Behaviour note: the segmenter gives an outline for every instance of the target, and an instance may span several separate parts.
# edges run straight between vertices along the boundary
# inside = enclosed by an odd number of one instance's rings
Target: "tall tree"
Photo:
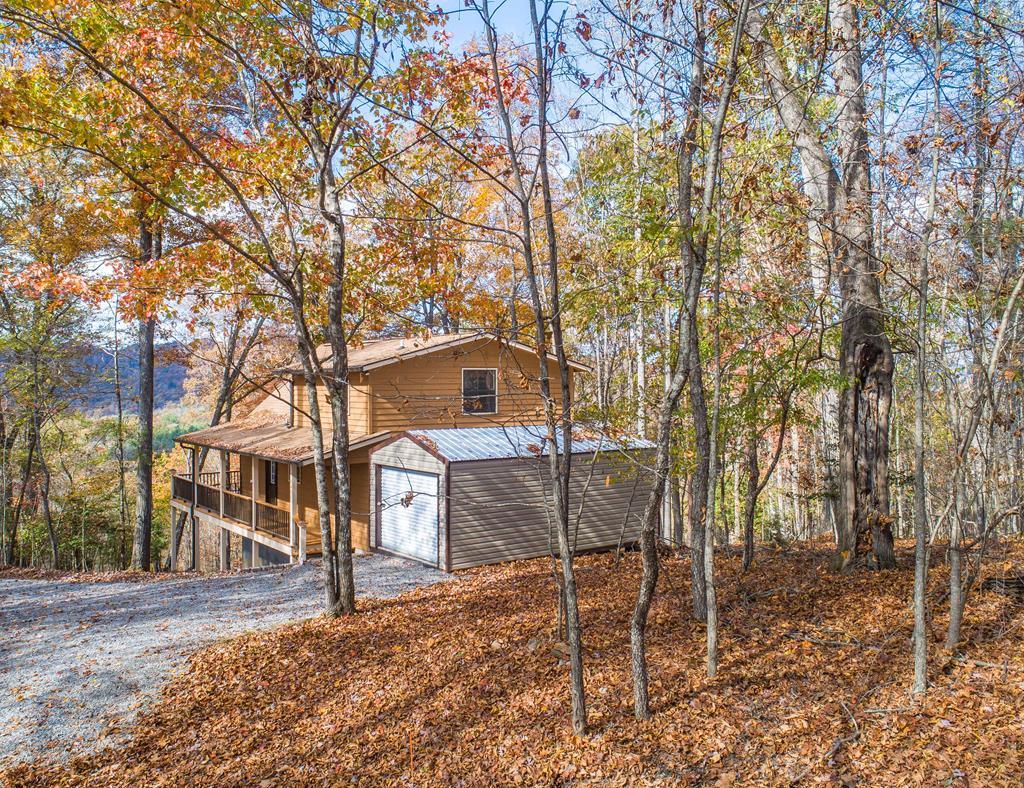
[[[806,175],[804,188],[818,222],[824,225],[823,242],[838,274],[842,312],[839,369],[842,379],[839,412],[839,516],[835,568],[847,570],[859,565],[870,547],[877,568],[895,567],[889,511],[889,413],[892,401],[893,356],[885,325],[880,286],[881,264],[872,251],[872,195],[862,48],[863,27],[855,0],[839,0],[828,7],[829,58],[837,99],[835,162],[826,147],[829,132],[817,125],[807,110],[808,100],[802,96],[777,47],[764,11],[749,14],[747,31],[754,44],[755,62],[770,93],[777,116],[792,137]]]
[[[151,560],[153,505],[153,487],[152,480],[155,361],[155,336],[156,318],[151,314],[143,314],[138,321],[138,422],[136,490],[136,521],[131,562],[132,568],[149,572]],[[139,213],[138,265],[144,268],[160,257],[162,244],[159,229],[154,233],[151,219],[143,208]]]
[[[693,12],[696,34],[692,70],[688,87],[688,110],[678,149],[678,219],[680,223],[680,259],[684,285],[678,294],[678,342],[669,385],[663,394],[658,408],[655,468],[655,481],[645,507],[641,536],[643,571],[630,625],[631,657],[635,715],[641,720],[650,717],[649,684],[646,650],[647,620],[658,581],[657,525],[669,475],[672,424],[678,402],[687,381],[691,381],[691,399],[694,391],[694,365],[700,363],[697,332],[697,319],[714,224],[716,194],[726,121],[737,79],[741,40],[749,5],[742,0],[732,16],[732,32],[727,63],[704,152],[702,182],[696,182],[694,172],[699,126],[706,95],[705,75],[707,60],[704,9],[703,4],[695,4]],[[694,607],[700,594],[703,599],[705,618],[707,613],[706,541],[701,537],[699,545],[691,544],[691,562],[701,564],[700,587],[694,586]],[[708,485],[702,488],[704,500],[692,504],[700,515],[699,532],[705,534],[708,495],[714,495],[714,486]],[[710,463],[710,429],[707,449],[696,448],[704,463]],[[700,382],[698,408],[706,421],[707,413]],[[693,511],[691,507],[691,533],[695,533]],[[695,484],[692,495],[696,497],[700,492]]]

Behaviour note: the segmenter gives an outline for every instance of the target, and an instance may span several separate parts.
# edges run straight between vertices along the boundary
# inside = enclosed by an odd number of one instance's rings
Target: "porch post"
[[[199,467],[198,463],[199,453],[196,446],[192,446],[191,460],[192,478],[193,488],[189,513],[189,521],[191,532],[191,569],[194,571],[198,569],[198,546],[197,542],[198,532],[195,510],[198,494],[198,483]]]
[[[289,519],[290,525],[289,534],[290,550],[292,561],[295,561],[295,554],[298,540],[297,527],[297,498],[299,474],[299,466],[290,463],[289,468]]]
[[[300,566],[306,562],[307,554],[307,530],[304,523],[298,523],[299,562]]]
[[[255,568],[259,565],[258,554],[258,544],[255,538],[257,515],[257,473],[256,469],[257,459],[255,456],[251,456],[250,470],[251,482],[251,528],[252,536],[251,543],[252,567]]]
[[[172,573],[177,571],[177,560],[178,544],[175,538],[176,522],[178,515],[178,510],[172,506],[170,509],[170,564]]]
[[[221,571],[226,571],[229,567],[229,533],[224,527],[219,529],[219,542],[220,560],[219,567]]]
[[[228,453],[222,449],[220,452],[220,480],[219,503],[219,516],[223,520],[225,509],[225,491],[228,485],[229,474],[227,465],[228,459]]]
[[[190,511],[190,515],[194,514],[194,510],[197,498],[198,489],[198,454],[197,447],[191,447],[190,465],[192,480],[192,491]]]

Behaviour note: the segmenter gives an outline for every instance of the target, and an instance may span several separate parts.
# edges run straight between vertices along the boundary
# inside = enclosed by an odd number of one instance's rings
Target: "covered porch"
[[[310,428],[244,422],[235,422],[180,436],[176,440],[186,453],[188,470],[173,472],[171,482],[172,520],[183,513],[190,528],[189,553],[183,553],[184,565],[205,571],[256,567],[286,563],[299,563],[322,552]],[[369,500],[368,447],[387,437],[387,432],[352,441],[348,459],[352,478],[353,545],[368,550]],[[171,565],[179,566],[176,544],[172,546]]]
[[[217,470],[198,470],[199,461],[203,454],[203,447],[185,447],[190,459],[191,472],[173,472],[171,482],[171,507],[194,519],[191,543],[193,552],[198,553],[200,540],[199,525],[217,529],[219,555],[217,569],[241,568],[252,568],[271,564],[304,562],[309,554],[320,552],[319,533],[310,546],[299,500],[300,465],[219,450],[214,464]],[[176,545],[172,544],[172,565],[177,566]],[[200,563],[199,556],[194,554],[189,562],[194,567]],[[212,452],[208,451],[203,467],[209,467]],[[240,548],[232,549],[232,539],[240,540]]]

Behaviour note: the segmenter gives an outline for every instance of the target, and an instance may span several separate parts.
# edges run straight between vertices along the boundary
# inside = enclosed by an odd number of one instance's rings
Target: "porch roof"
[[[293,464],[307,464],[313,460],[313,433],[311,427],[291,427],[274,422],[243,419],[177,436],[174,441],[181,444],[203,447]],[[350,450],[356,450],[370,446],[387,438],[390,432],[379,432],[350,441]],[[328,429],[324,431],[325,456],[330,458],[333,452],[330,448],[334,433]]]

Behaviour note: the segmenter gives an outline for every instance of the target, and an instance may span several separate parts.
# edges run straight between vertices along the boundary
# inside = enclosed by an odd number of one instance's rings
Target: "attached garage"
[[[379,466],[381,513],[379,544],[381,549],[428,563],[436,564],[438,560],[439,492],[440,478],[437,474],[389,466]]]
[[[553,524],[551,486],[542,428],[533,426],[413,430],[401,433],[371,451],[373,534],[373,548],[417,560],[449,571],[493,563],[539,557],[557,552],[557,536]],[[641,519],[654,477],[649,469],[654,445],[641,439],[615,440],[590,435],[573,441],[570,507],[577,553],[633,544],[639,537]]]

